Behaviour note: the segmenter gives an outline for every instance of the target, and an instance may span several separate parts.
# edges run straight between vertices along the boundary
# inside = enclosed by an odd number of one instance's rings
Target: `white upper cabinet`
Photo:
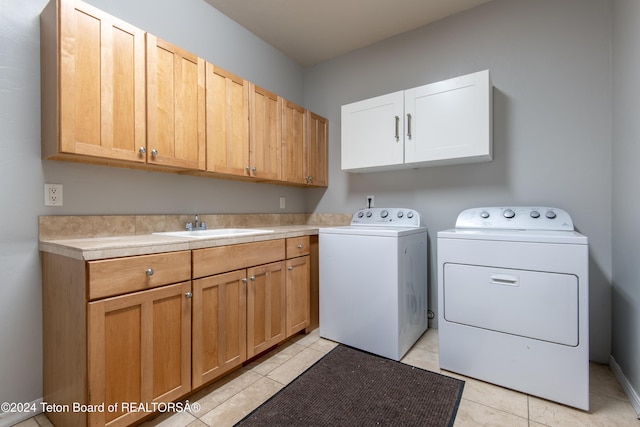
[[[397,168],[404,163],[404,147],[403,90],[389,94],[342,106],[341,150],[342,170],[384,170]]]
[[[492,86],[488,70],[479,72],[342,106],[342,169],[354,172],[364,172],[488,161],[492,161]]]

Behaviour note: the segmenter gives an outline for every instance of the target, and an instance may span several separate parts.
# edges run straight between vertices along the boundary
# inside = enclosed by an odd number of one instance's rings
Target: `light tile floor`
[[[570,426],[631,426],[640,427],[636,414],[608,366],[591,363],[590,369],[590,412],[582,411],[473,379],[440,370],[438,359],[438,341],[437,330],[429,329],[403,358],[402,362],[431,371],[460,378],[466,381],[462,398],[455,422],[455,427],[476,426],[540,427],[547,426],[561,427]],[[188,402],[200,404],[200,411],[164,414],[144,424],[143,427],[214,427],[232,426],[246,415],[281,389],[337,345],[333,342],[320,338],[317,329],[306,335],[299,335],[255,361],[191,396]],[[16,425],[20,427],[48,427],[52,425],[45,416],[41,414]]]

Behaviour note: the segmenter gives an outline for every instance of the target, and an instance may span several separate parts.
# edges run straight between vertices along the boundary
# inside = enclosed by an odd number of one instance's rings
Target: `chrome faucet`
[[[186,225],[186,230],[190,231],[195,230],[206,230],[206,224],[204,221],[202,222],[199,221],[199,217],[196,213],[195,217],[195,221],[193,225],[190,221]]]

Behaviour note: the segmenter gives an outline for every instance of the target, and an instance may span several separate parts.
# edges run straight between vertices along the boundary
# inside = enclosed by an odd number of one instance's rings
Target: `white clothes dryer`
[[[319,298],[320,336],[341,343],[398,361],[427,329],[427,229],[422,226],[419,213],[411,209],[389,208],[371,208],[359,210],[353,214],[351,225],[341,227],[319,228]]]
[[[441,368],[585,410],[589,409],[588,268],[588,238],[575,231],[569,214],[560,209],[544,207],[487,207],[464,210],[458,217],[455,228],[438,233],[438,295],[439,360]]]

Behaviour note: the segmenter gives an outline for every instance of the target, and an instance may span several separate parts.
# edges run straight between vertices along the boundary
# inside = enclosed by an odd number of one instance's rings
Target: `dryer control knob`
[[[384,210],[380,212],[380,216],[383,218],[387,218],[388,215],[388,211]]]
[[[508,209],[503,212],[503,216],[508,219],[514,218],[515,217],[515,213],[513,210],[509,209]]]
[[[402,218],[404,215],[405,214],[401,211],[398,211],[397,216],[398,218]]]
[[[480,214],[481,217],[485,219],[488,218],[489,218],[490,215],[489,212],[485,211],[482,211]]]
[[[367,211],[366,213],[366,217],[369,218],[372,216],[372,212],[371,211]]]
[[[555,219],[557,215],[555,215],[557,214],[553,211],[550,210],[546,212],[545,216],[549,219]]]
[[[361,218],[365,215],[364,214],[363,212],[359,212],[357,216],[359,217],[357,218]]]
[[[535,211],[531,211],[530,216],[533,218],[538,218],[540,217],[540,213],[538,211],[534,210]]]
[[[409,211],[407,214],[408,219],[409,218],[413,218],[414,215],[413,212]]]

